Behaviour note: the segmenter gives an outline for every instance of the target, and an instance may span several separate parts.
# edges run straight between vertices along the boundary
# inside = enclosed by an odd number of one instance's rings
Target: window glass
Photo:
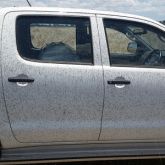
[[[30,30],[31,40],[33,47],[41,49],[43,47],[47,44],[54,42],[61,42],[65,43],[75,50],[76,50],[76,26],[68,25],[66,27],[65,23],[64,25],[55,25],[57,26],[53,25],[52,26],[45,24],[31,24],[30,26]]]
[[[118,20],[110,19],[104,19],[104,24],[109,52],[110,61],[112,66],[128,66],[137,67],[135,66],[144,67],[164,67],[165,65],[165,32],[150,26],[140,23],[129,21]]]
[[[17,39],[17,47],[19,52],[22,57],[27,59],[32,60],[44,62],[67,63],[72,63],[93,64],[92,41],[90,22],[89,18],[85,18],[63,17],[57,17],[35,16],[22,16],[17,19],[16,31]]]
[[[111,48],[111,53],[116,54],[130,54],[132,53],[128,52],[127,47],[128,43],[132,41],[128,38],[121,32],[114,29],[107,28],[106,31],[107,29],[107,36],[116,36],[114,37],[110,37],[106,38],[108,39],[109,46],[108,44],[109,48],[110,50]]]

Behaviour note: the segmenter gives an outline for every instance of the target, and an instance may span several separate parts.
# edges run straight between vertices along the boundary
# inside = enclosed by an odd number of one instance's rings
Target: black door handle
[[[8,80],[10,82],[23,82],[30,83],[34,82],[34,79],[33,78],[29,78],[27,75],[21,74],[15,77],[9,77]]]
[[[124,80],[126,79],[122,77],[118,77],[113,80],[108,81],[107,83],[110,85],[116,85],[114,84],[123,85],[129,85],[131,82],[128,80]]]
[[[124,84],[125,85],[129,85],[130,83],[130,81],[124,80],[126,81],[113,80],[112,81],[108,81],[108,84],[112,84],[113,85],[117,84],[120,85]]]

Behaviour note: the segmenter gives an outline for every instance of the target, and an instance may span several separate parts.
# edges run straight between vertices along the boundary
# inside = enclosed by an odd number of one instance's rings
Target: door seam
[[[98,22],[97,18],[98,20],[97,14],[95,14],[96,21],[97,27],[97,31],[99,39],[99,49],[101,62],[102,72],[103,80],[102,78],[103,82],[103,98],[102,111],[101,116],[100,129],[98,139],[99,142],[100,140],[102,130],[102,126],[103,120],[104,111],[105,97],[105,81],[104,70],[103,66],[102,53],[101,49],[100,36]]]

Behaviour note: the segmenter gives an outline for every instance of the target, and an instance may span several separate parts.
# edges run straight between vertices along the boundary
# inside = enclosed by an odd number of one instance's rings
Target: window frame
[[[16,46],[19,56],[23,59],[27,61],[32,62],[46,64],[60,64],[77,65],[86,65],[93,66],[95,63],[94,45],[93,36],[92,23],[91,16],[85,15],[69,15],[71,14],[67,15],[67,14],[62,15],[56,14],[58,15],[50,15],[38,14],[40,15],[36,14],[25,14],[23,15],[19,15],[16,17],[15,26],[15,32],[16,42]],[[18,36],[17,31],[18,33],[17,27],[18,25],[17,20],[21,17],[44,17],[61,18],[59,17],[64,18],[71,18],[84,19],[82,18],[88,19],[89,23],[89,29],[90,27],[89,31],[91,35],[90,40],[91,38],[91,56],[92,58],[91,63],[80,62],[78,61],[79,62],[69,61],[59,61],[43,60],[45,61],[29,58],[28,58],[22,55],[22,53],[21,53],[19,48],[18,47]],[[30,41],[29,41],[32,47],[34,45],[31,42],[31,38]],[[29,30],[29,35],[30,33],[30,28]]]
[[[164,32],[161,28],[158,27],[148,23],[142,21],[146,21],[144,20],[137,20],[137,19],[132,17],[130,20],[130,18],[128,19],[124,19],[123,17],[119,18],[121,17],[117,18],[105,17],[101,17],[102,19],[103,30],[104,32],[106,45],[108,53],[109,65],[112,67],[118,67],[123,68],[121,67],[128,68],[141,68],[156,69],[165,69],[165,65],[164,67],[160,66],[156,66],[152,65],[151,66],[147,65],[135,65],[131,64],[127,65],[121,64],[112,64],[111,57],[111,52],[109,46],[107,33],[104,21],[107,20],[112,21],[110,20],[114,21],[118,21],[131,23],[132,22],[134,24],[138,23],[136,24],[141,25],[139,24],[146,26],[147,26],[154,29]]]

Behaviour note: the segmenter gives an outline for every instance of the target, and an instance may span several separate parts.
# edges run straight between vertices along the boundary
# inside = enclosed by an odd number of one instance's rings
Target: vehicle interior
[[[116,31],[121,33],[128,38],[130,42],[128,43],[127,48],[127,52],[122,53],[116,52],[111,52],[111,45],[109,45],[109,50],[111,65],[121,66],[122,65],[127,66],[125,65],[131,66],[129,65],[136,66],[143,66],[147,67],[154,66],[165,66],[165,37],[163,32],[157,32],[151,28],[146,27],[141,25],[139,26],[126,23],[115,22],[111,21],[111,23],[107,22],[105,22],[105,29],[112,29]],[[108,43],[111,44],[113,43]],[[156,45],[154,44],[157,43]]]
[[[58,62],[70,62],[70,61],[74,62],[89,63],[93,63],[92,41],[91,36],[90,26],[88,22],[84,23],[82,21],[74,20],[72,22],[67,20],[66,18],[60,19],[53,22],[48,16],[44,21],[43,17],[39,17],[37,19],[31,18],[33,19],[29,21],[24,18],[22,21],[20,17],[17,24],[23,24],[24,28],[18,28],[21,26],[17,26],[17,32],[19,32],[17,40],[17,42],[21,42],[21,39],[24,38],[24,44],[21,44],[22,48],[17,48],[23,52],[20,52],[25,58],[32,59],[40,61],[50,62],[54,61]],[[75,42],[73,43],[68,43],[69,41],[65,41],[65,34],[58,36],[56,35],[53,39],[49,39],[49,41],[46,41],[42,35],[42,29],[47,29],[47,33],[51,29],[53,29],[54,27],[54,32],[57,28],[57,34],[60,27],[63,31],[66,31],[70,28],[74,28],[75,30],[74,34],[72,34],[76,36],[71,36],[70,40],[72,40],[70,42]],[[32,27],[33,28],[40,30],[40,38],[42,38],[42,44],[38,44],[36,48],[32,40],[36,36],[31,36],[33,35],[31,31]],[[74,33],[71,30],[71,32],[68,30],[68,33]]]

